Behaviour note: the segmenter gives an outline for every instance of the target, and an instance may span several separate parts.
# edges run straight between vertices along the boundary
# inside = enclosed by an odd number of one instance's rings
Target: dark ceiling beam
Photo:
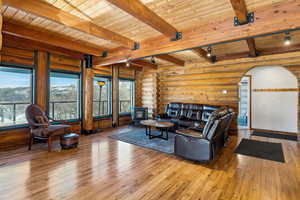
[[[212,58],[207,56],[207,51],[205,51],[205,50],[201,48],[196,48],[198,49],[194,49],[191,51],[200,57],[203,58],[210,63],[213,63]]]
[[[182,60],[170,55],[165,54],[161,55],[155,56],[157,58],[165,61],[170,62],[177,65],[182,66],[186,65],[185,64],[185,61]]]
[[[97,25],[90,21],[86,20],[64,11],[42,0],[3,0],[3,5],[5,5],[28,12],[33,14],[53,21],[62,24],[66,26],[94,36],[114,43],[119,44],[130,49],[134,49],[136,42],[128,38],[104,28]]]
[[[55,54],[61,54],[74,58],[80,59],[84,59],[84,53],[79,53],[81,52],[74,51],[64,48],[59,47],[44,43],[31,40],[4,33],[3,36],[3,45],[5,46],[18,48],[32,50],[32,51],[36,50],[45,51]]]
[[[172,39],[176,38],[176,36],[178,32],[174,27],[159,16],[147,7],[139,0],[107,0],[107,1],[121,9],[131,15],[143,22],[147,24],[164,35]]]
[[[248,16],[247,18],[248,12],[246,5],[245,0],[230,0],[232,7],[234,11],[239,22],[239,23],[243,24],[248,22]],[[249,50],[249,56],[252,57],[256,57],[257,55],[256,47],[255,42],[256,41],[252,38],[250,38],[246,40]]]
[[[69,39],[69,38],[65,37],[61,37],[60,35],[49,32],[47,32],[37,31],[37,27],[29,25],[21,25],[21,23],[15,22],[6,22],[6,20],[4,20],[2,32],[7,34],[9,35],[13,35],[18,37],[27,39],[43,43],[50,45],[67,49],[87,54],[95,55],[99,56],[105,50],[103,49],[89,46]]]

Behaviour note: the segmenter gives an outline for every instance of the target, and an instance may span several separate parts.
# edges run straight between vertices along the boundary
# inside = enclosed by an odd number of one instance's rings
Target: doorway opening
[[[287,133],[298,134],[298,82],[296,76],[284,67],[278,66],[261,66],[250,69],[241,80],[239,84],[239,97],[240,99],[239,104],[238,127],[241,129],[249,129],[257,131],[273,133]]]

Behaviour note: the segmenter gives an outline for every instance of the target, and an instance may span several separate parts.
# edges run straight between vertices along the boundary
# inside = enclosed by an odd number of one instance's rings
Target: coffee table
[[[174,126],[174,124],[170,122],[161,121],[155,120],[143,120],[139,122],[145,126],[146,131],[146,135],[150,136],[149,137],[149,139],[158,138],[165,139],[163,140],[168,140],[168,129]],[[152,135],[151,132],[151,127],[157,128],[160,129],[161,134],[159,135]],[[165,137],[164,135],[165,132]]]

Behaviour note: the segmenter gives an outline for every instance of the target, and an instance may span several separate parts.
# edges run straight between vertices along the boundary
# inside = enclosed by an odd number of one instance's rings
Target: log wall
[[[223,62],[214,64],[200,63],[187,64],[184,67],[171,65],[159,67],[157,71],[144,71],[137,82],[140,83],[142,100],[141,105],[149,108],[154,114],[156,107],[158,113],[163,113],[167,103],[174,102],[194,103],[214,105],[224,105],[232,107],[238,114],[239,93],[238,95],[238,84],[243,76],[252,68],[262,66],[282,66],[291,71],[298,79],[300,82],[300,53],[288,53],[290,54],[275,55],[266,57],[250,58]],[[237,127],[237,121],[235,120],[231,128],[234,131]],[[228,90],[227,94],[222,93],[223,90]]]

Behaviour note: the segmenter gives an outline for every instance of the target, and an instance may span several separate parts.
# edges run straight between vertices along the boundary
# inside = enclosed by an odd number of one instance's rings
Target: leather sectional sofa
[[[160,113],[157,117],[158,120],[167,121],[173,122],[175,125],[175,129],[181,128],[182,127],[186,128],[191,127],[197,128],[201,131],[203,129],[209,118],[209,117],[213,111],[220,109],[220,107],[219,106],[215,106],[199,104],[195,104],[181,103],[174,102],[172,103],[167,104],[165,111],[165,113],[161,114]]]
[[[175,152],[175,155],[191,160],[203,162],[207,162],[215,159],[217,155],[228,140],[228,132],[235,113],[231,109],[226,107],[198,104],[176,103],[171,103],[166,106],[166,112],[157,116],[158,120],[173,122],[175,125],[172,131],[176,132],[174,148]]]

